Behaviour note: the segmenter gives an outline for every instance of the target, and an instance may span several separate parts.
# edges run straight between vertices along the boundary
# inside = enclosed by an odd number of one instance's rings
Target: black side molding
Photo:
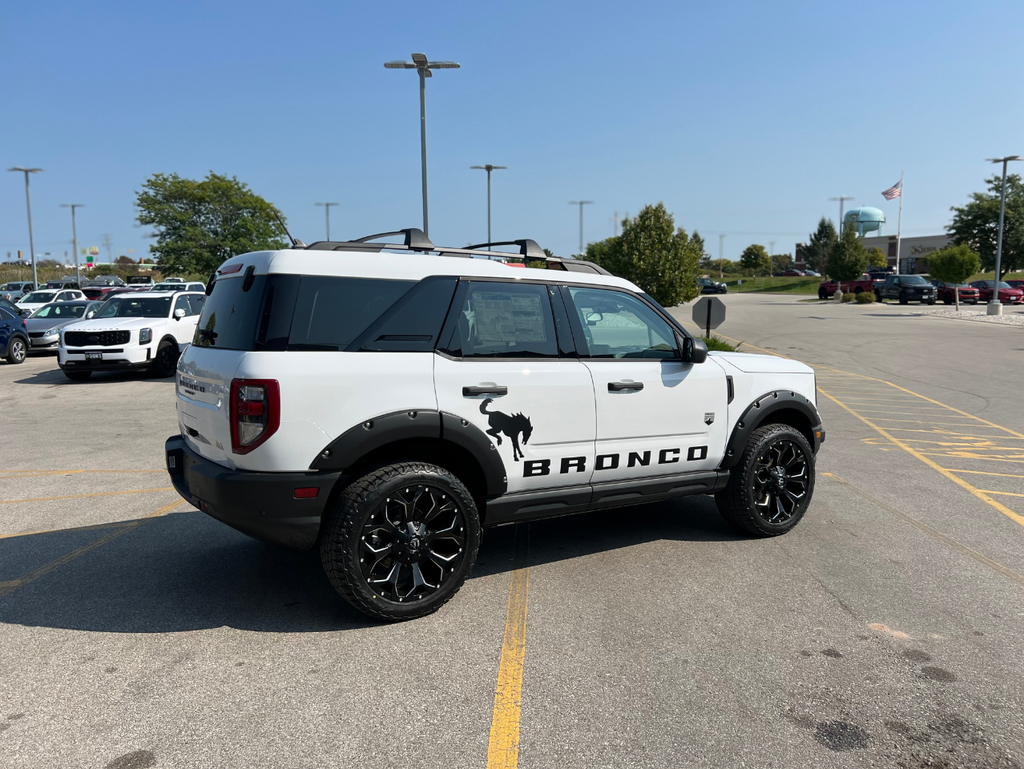
[[[824,432],[821,428],[821,419],[813,403],[801,394],[793,391],[780,389],[769,392],[754,400],[741,415],[727,444],[726,453],[720,468],[729,469],[736,465],[751,434],[763,424],[774,421],[783,421],[788,423],[787,419],[772,418],[786,416],[780,412],[795,412],[795,424],[807,437],[812,448],[816,453],[823,440]]]

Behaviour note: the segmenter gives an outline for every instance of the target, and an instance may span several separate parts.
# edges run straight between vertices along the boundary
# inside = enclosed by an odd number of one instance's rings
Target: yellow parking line
[[[526,640],[526,626],[528,595],[528,571],[527,564],[528,542],[528,528],[520,525],[516,533],[517,568],[512,573],[509,592],[506,623],[497,679],[488,749],[487,769],[517,769],[520,737],[521,696]]]
[[[999,457],[971,456],[966,456],[962,453],[922,451],[920,453],[924,455],[939,456],[950,458],[984,461],[990,461],[1014,463],[1024,463],[1024,459],[1014,459]]]
[[[161,516],[184,504],[184,500],[180,500],[163,507],[152,513],[140,519],[124,524],[110,533],[96,540],[42,566],[20,579],[0,583],[0,597],[4,596],[25,585],[30,583],[81,556],[112,541],[118,537],[136,528],[149,519]]]
[[[825,391],[820,391],[828,398],[886,438],[945,477],[967,490],[972,494],[1018,524],[1024,527],[1024,517],[989,496],[966,481],[958,477],[951,471],[944,468],[918,450],[910,446],[867,418],[861,415],[838,399]]]
[[[876,505],[925,533],[943,542],[953,549],[1024,587],[1024,576],[994,560],[968,547],[951,537],[912,517],[883,501],[869,494],[853,484],[838,477],[831,473],[821,473],[841,484],[848,486],[861,496]]]
[[[90,473],[126,474],[131,473],[146,473],[150,474],[159,473],[165,473],[166,469],[156,470],[90,470],[80,469],[78,470],[38,471],[0,471],[0,480],[11,478],[28,477],[40,477],[58,475],[66,475]]]
[[[106,529],[111,528],[117,528],[125,525],[123,521],[110,523],[91,525],[92,526],[75,527],[63,529],[43,530],[5,534],[0,535],[0,540],[44,534],[52,534]]]
[[[963,473],[978,474],[984,475],[1005,477],[1024,478],[1024,475],[1020,475],[1004,473],[972,470],[966,470],[951,468],[944,468],[953,472]]]
[[[1024,493],[1019,493],[1000,491],[988,490],[984,490],[984,493],[1008,496],[1019,497],[1024,498]]]
[[[173,487],[136,490],[132,490],[108,492],[101,492],[85,494],[22,499],[0,501],[0,505],[33,502],[66,500],[71,499],[100,497],[111,496],[171,491],[175,491]]]

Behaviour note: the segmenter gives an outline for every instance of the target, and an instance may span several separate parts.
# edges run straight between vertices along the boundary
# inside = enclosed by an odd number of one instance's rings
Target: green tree
[[[868,250],[867,254],[869,267],[876,268],[885,268],[887,265],[887,259],[881,248],[875,246]]]
[[[768,272],[770,273],[772,265],[771,259],[764,246],[757,244],[752,244],[745,249],[742,253],[739,261],[741,268],[748,271],[754,276]]]
[[[209,274],[231,256],[252,251],[279,249],[287,246],[282,227],[275,217],[281,213],[272,205],[235,178],[210,173],[203,181],[184,179],[175,174],[155,174],[146,181],[136,200],[139,224],[154,226],[156,242],[150,249],[165,274]]]
[[[826,270],[829,257],[833,246],[839,238],[837,230],[831,221],[825,217],[822,217],[815,232],[810,235],[808,243],[804,245],[802,251],[806,264],[814,270],[821,272]]]
[[[986,180],[988,191],[972,193],[970,202],[961,207],[951,207],[954,214],[951,224],[946,227],[955,243],[967,245],[979,255],[982,268],[987,271],[994,270],[996,257],[1000,200],[1002,182],[1000,176],[994,176]],[[1000,280],[1009,272],[1024,269],[1024,183],[1018,174],[1008,174],[1006,185],[1006,203]]]
[[[933,252],[928,255],[929,273],[933,278],[956,285],[965,282],[972,276],[979,271],[981,263],[980,256],[964,243],[947,247]],[[959,309],[959,291],[954,291],[957,311]]]
[[[698,260],[698,269],[702,271],[707,271],[711,269],[713,265],[711,255],[707,253],[704,240],[695,229],[690,239],[699,255]]]
[[[792,257],[788,254],[778,254],[776,255],[771,255],[772,268],[772,272],[783,272],[789,269],[792,262]]]
[[[612,273],[635,283],[664,306],[669,307],[692,300],[699,294],[697,279],[701,250],[700,241],[695,242],[683,229],[676,230],[673,218],[662,204],[646,206],[638,216],[623,221],[622,235],[586,245],[586,258],[600,265]]]
[[[854,227],[850,226],[845,228],[843,234],[832,246],[827,263],[827,270],[830,278],[840,281],[849,281],[860,277],[868,267],[868,254]]]

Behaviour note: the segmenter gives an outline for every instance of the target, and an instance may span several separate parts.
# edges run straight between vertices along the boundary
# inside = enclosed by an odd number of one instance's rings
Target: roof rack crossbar
[[[408,248],[414,250],[422,250],[426,251],[435,250],[432,243],[422,230],[415,228],[407,228],[401,230],[376,234],[363,237],[349,242],[359,243],[363,243],[391,236],[400,235],[404,235],[404,245]]]
[[[529,239],[520,239],[510,241],[490,242],[468,246],[465,250],[470,250],[489,249],[494,246],[514,245],[519,247],[521,256],[527,257],[533,259],[539,259],[543,260],[548,258],[543,250],[536,241]]]

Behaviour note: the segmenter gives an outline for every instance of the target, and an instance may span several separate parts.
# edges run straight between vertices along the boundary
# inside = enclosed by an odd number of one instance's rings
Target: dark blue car
[[[13,364],[19,364],[25,361],[29,344],[29,340],[25,320],[21,317],[3,307],[0,307],[0,357],[5,357],[7,361]]]

